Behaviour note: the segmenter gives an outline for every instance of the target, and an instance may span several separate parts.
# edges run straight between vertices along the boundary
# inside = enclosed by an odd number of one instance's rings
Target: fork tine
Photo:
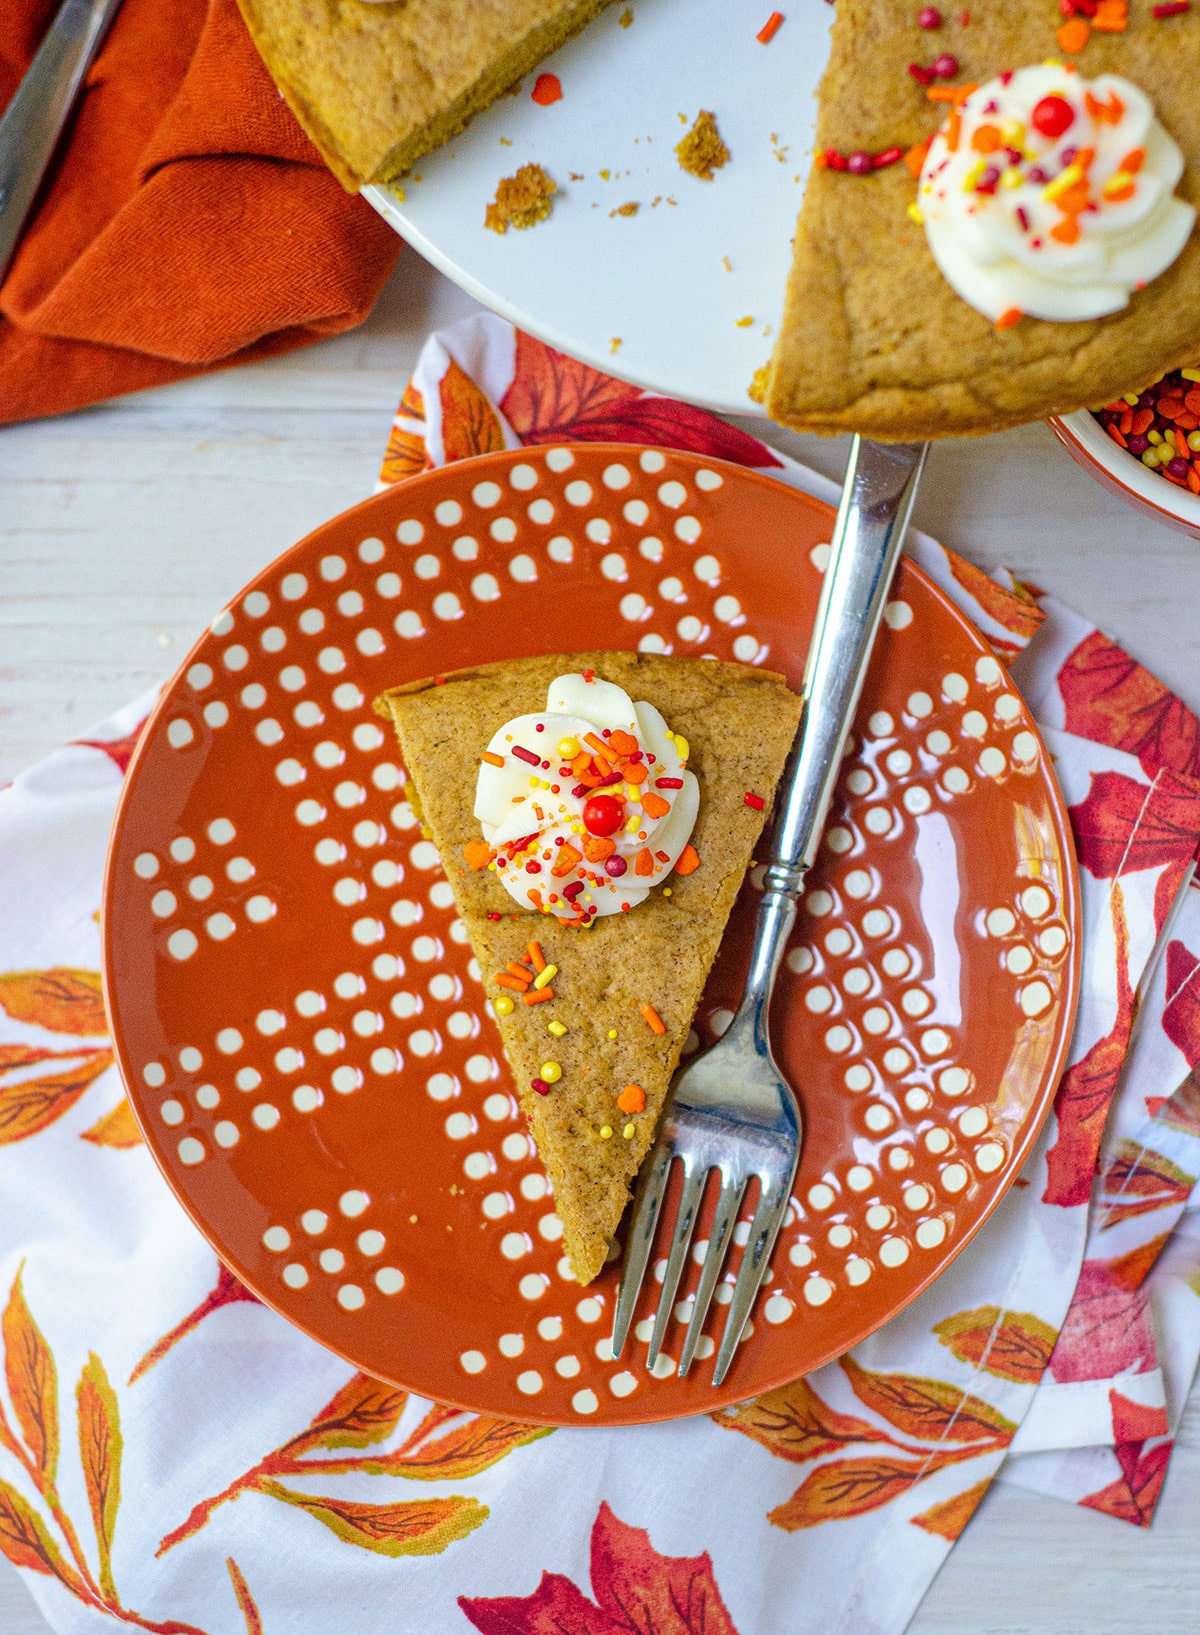
[[[769,1263],[776,1238],[787,1207],[791,1179],[770,1178],[764,1180],[741,1267],[738,1276],[714,1370],[713,1385],[719,1387],[732,1363],[741,1334]]]
[[[612,1345],[614,1358],[621,1355],[633,1317],[650,1252],[654,1242],[658,1218],[674,1155],[673,1147],[660,1139],[655,1149],[644,1163],[627,1234],[623,1268],[614,1318]]]
[[[745,1187],[746,1181],[734,1178],[727,1168],[721,1168],[722,1182],[695,1302],[682,1349],[678,1371],[679,1378],[685,1377],[690,1367],[703,1330],[714,1289],[724,1261],[729,1239],[736,1221]]]
[[[691,1155],[683,1153],[684,1172],[677,1216],[647,1355],[646,1367],[654,1370],[671,1316],[680,1279],[685,1264],[708,1175],[708,1166],[694,1168]]]

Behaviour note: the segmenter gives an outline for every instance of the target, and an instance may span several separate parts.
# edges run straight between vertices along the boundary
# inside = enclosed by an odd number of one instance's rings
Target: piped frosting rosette
[[[694,852],[684,859],[698,811],[699,789],[695,775],[686,770],[688,746],[651,703],[632,701],[624,689],[586,673],[560,676],[549,687],[545,713],[522,715],[505,723],[493,736],[481,761],[473,815],[480,821],[486,851],[468,851],[468,863],[493,870],[517,903],[580,925],[635,907],[679,865],[682,873],[694,866]]]
[[[1003,329],[1025,314],[1046,320],[1075,321],[1095,318],[1124,309],[1132,293],[1158,276],[1177,258],[1192,230],[1196,211],[1173,194],[1184,170],[1181,150],[1156,118],[1151,102],[1135,84],[1112,74],[1086,81],[1071,64],[1048,63],[1016,70],[965,91],[930,144],[921,171],[916,211],[939,269],[960,297]]]

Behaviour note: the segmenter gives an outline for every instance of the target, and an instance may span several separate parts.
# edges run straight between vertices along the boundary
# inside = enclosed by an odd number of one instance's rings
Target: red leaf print
[[[1059,670],[1058,683],[1064,706],[1066,731],[1138,756],[1148,774],[1163,769],[1188,775],[1200,775],[1200,720],[1159,681],[1108,638],[1095,630],[1074,649]]]
[[[594,1602],[565,1576],[544,1573],[536,1591],[528,1597],[459,1598],[459,1607],[481,1635],[738,1635],[714,1579],[708,1553],[693,1558],[664,1556],[654,1548],[646,1531],[624,1523],[602,1502],[592,1530],[590,1570]]]
[[[1169,1097],[1146,1099],[1148,1110],[1157,1115],[1159,1121],[1166,1126],[1192,1136],[1200,1136],[1200,1067],[1194,1067],[1177,1088]]]
[[[1115,1451],[1122,1468],[1122,1476],[1102,1490],[1083,1498],[1080,1502],[1084,1506],[1102,1511],[1138,1526],[1149,1526],[1160,1495],[1172,1448],[1171,1442],[1160,1443],[1147,1454],[1142,1454],[1143,1442],[1120,1445]]]
[[[105,741],[87,740],[74,740],[73,743],[83,747],[92,747],[106,754],[113,762],[121,773],[125,773],[145,726],[143,721],[133,732],[123,738]]]
[[[206,1298],[172,1330],[155,1343],[136,1366],[130,1376],[128,1384],[132,1385],[181,1340],[198,1326],[203,1319],[224,1305],[243,1301],[257,1303],[257,1297],[248,1290],[223,1263],[218,1262],[218,1277],[216,1285]]]
[[[1200,785],[1167,772],[1158,773],[1151,787],[1117,772],[1092,773],[1086,800],[1069,809],[1081,865],[1098,879],[1114,879],[1128,873],[1189,860],[1195,852],[1200,834]]]
[[[499,407],[523,443],[534,444],[574,440],[644,444],[703,453],[749,467],[778,467],[782,463],[758,440],[706,412],[676,400],[652,396],[617,380],[517,331],[515,376]]]
[[[1050,1362],[1050,1372],[1059,1384],[1112,1378],[1127,1370],[1142,1372],[1155,1366],[1157,1355],[1147,1293],[1139,1286],[1130,1287],[1124,1262],[1090,1261],[1083,1265],[1072,1302]]]
[[[1167,1434],[1169,1429],[1165,1407],[1149,1407],[1132,1401],[1113,1388],[1109,1393],[1115,1440],[1117,1444],[1144,1441]]]
[[[1182,1207],[1191,1191],[1195,1179],[1161,1154],[1134,1142],[1121,1141],[1103,1173],[1102,1224],[1105,1230],[1124,1220],[1172,1206]]]
[[[1173,940],[1168,945],[1166,955],[1166,1002],[1162,1015],[1163,1030],[1184,1056],[1190,1068],[1200,1063],[1200,982],[1195,980],[1200,969],[1200,962],[1181,941]]]
[[[1110,903],[1116,939],[1118,991],[1117,1013],[1112,1029],[1064,1074],[1055,1097],[1054,1109],[1058,1125],[1055,1143],[1047,1155],[1047,1184],[1042,1201],[1068,1208],[1088,1201],[1105,1120],[1124,1062],[1133,1016],[1133,991],[1128,972],[1129,940],[1120,887],[1114,883]]]

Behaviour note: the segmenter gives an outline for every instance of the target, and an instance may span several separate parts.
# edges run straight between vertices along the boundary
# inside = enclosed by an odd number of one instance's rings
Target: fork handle
[[[0,120],[0,282],[3,278],[82,81],[121,0],[63,0],[29,68]]]
[[[752,949],[749,978],[738,1020],[753,1018],[756,1033],[766,1038],[766,1010],[782,953],[795,918],[797,896],[818,849],[827,812],[929,444],[881,444],[854,437],[802,684],[803,716],[779,789]]]

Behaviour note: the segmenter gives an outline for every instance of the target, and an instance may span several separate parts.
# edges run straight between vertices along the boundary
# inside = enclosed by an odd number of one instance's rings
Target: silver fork
[[[652,1371],[660,1354],[710,1173],[720,1176],[716,1210],[677,1372],[683,1378],[691,1367],[747,1186],[757,1176],[761,1188],[714,1368],[713,1385],[722,1384],[765,1274],[787,1208],[800,1150],[801,1117],[794,1093],[772,1056],[767,1016],[774,981],[796,913],[796,898],[819,845],[822,828],[926,454],[928,444],[878,444],[854,438],[803,680],[804,714],[779,791],[744,995],[729,1029],[713,1047],[677,1072],[658,1141],[643,1164],[628,1233],[611,1343],[616,1357],[624,1348],[655,1237],[673,1161],[682,1161],[681,1196],[646,1361]]]

